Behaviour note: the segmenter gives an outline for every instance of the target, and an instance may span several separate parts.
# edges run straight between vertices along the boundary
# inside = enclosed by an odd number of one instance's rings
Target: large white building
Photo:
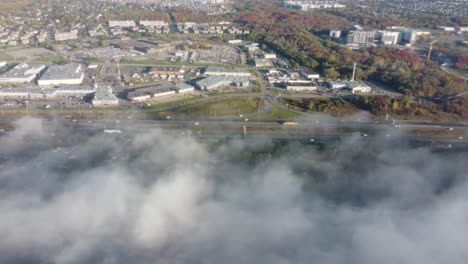
[[[14,67],[14,68],[7,72],[0,75],[0,83],[27,83],[31,82],[45,69],[45,65],[34,65],[34,66],[26,64],[27,63],[23,63]]]
[[[376,35],[376,37],[379,41],[381,44],[388,45],[396,45],[400,40],[400,32],[388,31],[378,31]]]
[[[376,36],[376,32],[374,31],[359,31],[355,30],[357,31],[350,31],[348,34],[347,39],[347,43],[366,44],[373,44]]]
[[[49,66],[45,72],[38,81],[38,85],[43,86],[63,85],[64,84],[73,85],[77,85],[82,83],[84,78],[84,74],[82,66],[80,64],[72,63],[74,64],[58,65],[53,65]]]
[[[59,96],[68,96],[73,95],[82,96],[94,93],[95,89],[91,86],[62,86],[64,87],[52,88],[26,87],[18,88],[4,88],[0,89],[0,97],[3,98],[29,99],[40,98],[53,98]]]
[[[320,9],[339,8],[345,8],[346,6],[342,4],[338,3],[334,1],[284,1],[283,4],[284,7],[295,9],[304,10],[304,11],[312,9]]]
[[[249,83],[249,78],[244,76],[240,77],[232,76],[211,76],[209,77],[196,82],[195,85],[197,88],[206,90],[210,90],[218,88],[222,86],[232,85],[240,87],[248,87]]]
[[[207,67],[204,73],[205,75],[210,76],[236,76],[241,77],[239,76],[250,77],[251,75],[251,73],[249,71],[240,69],[230,69],[219,67]]]

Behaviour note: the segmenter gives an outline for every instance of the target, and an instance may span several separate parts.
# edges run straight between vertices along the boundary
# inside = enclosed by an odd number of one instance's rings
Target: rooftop
[[[49,66],[42,76],[41,75],[40,80],[55,80],[74,79],[78,79],[82,78],[83,74],[82,66],[80,64],[72,63],[73,64],[57,65],[53,65]]]
[[[12,69],[11,70],[0,75],[0,78],[25,78],[29,77],[33,75],[36,75],[42,71],[45,67],[45,65],[29,65],[25,63],[23,63],[16,66]]]
[[[207,67],[205,71],[205,74],[216,73],[220,74],[225,73],[239,73],[246,74],[250,75],[250,72],[246,70],[240,69],[226,69],[228,68],[209,66],[211,67]]]
[[[244,83],[249,82],[249,78],[247,77],[242,77],[224,76],[212,76],[208,77],[199,81],[197,81],[197,85],[202,86],[208,86],[215,85],[221,83],[234,83],[232,82],[240,83]]]

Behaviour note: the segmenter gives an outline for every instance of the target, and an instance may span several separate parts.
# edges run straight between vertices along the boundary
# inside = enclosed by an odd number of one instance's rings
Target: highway
[[[105,134],[104,129],[121,131],[118,136],[127,136],[149,131],[153,129],[160,129],[165,133],[176,136],[191,136],[199,138],[219,138],[234,137],[263,138],[267,137],[275,139],[302,140],[313,142],[325,142],[334,141],[349,137],[360,137],[365,140],[384,141],[395,139],[408,140],[412,142],[425,142],[429,144],[441,144],[468,147],[468,124],[455,124],[412,122],[408,121],[395,124],[390,121],[360,121],[340,119],[322,120],[308,120],[300,121],[295,125],[287,126],[277,121],[245,121],[245,119],[233,120],[203,118],[187,120],[183,119],[168,119],[148,120],[126,119],[95,119],[43,118],[43,126],[52,135],[61,135],[65,137],[75,134],[86,135]],[[8,117],[0,117],[0,135],[9,133],[13,128],[16,118]]]

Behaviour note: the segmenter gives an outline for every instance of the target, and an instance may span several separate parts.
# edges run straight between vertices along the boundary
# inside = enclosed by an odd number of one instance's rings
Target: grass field
[[[20,11],[23,8],[29,5],[30,4],[30,0],[0,0],[0,6],[1,6],[0,10],[0,14],[13,13]]]
[[[186,103],[191,103],[189,102],[195,101],[200,99],[200,97],[193,96],[195,97],[190,97],[179,100],[162,103],[157,103],[149,105],[151,106],[146,106],[142,109],[148,110],[153,109],[157,109],[170,107],[175,106]]]
[[[271,106],[271,109],[267,112],[256,115],[253,115],[249,117],[249,119],[254,120],[291,120],[296,118],[300,116],[300,114],[295,112],[289,111],[279,107],[275,106]]]
[[[211,117],[230,116],[237,116],[241,114],[248,114],[256,112],[263,104],[263,100],[255,97],[231,97],[233,98],[219,99],[215,99],[207,101],[197,103],[197,102],[168,111],[163,111],[153,114],[160,116],[187,117],[198,117],[207,116]]]
[[[4,52],[0,52],[0,61],[11,61],[15,59],[10,55],[8,55],[8,54]]]

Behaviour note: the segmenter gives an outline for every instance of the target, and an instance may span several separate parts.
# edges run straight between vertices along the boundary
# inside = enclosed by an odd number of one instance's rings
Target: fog
[[[404,143],[366,140],[356,137],[343,140],[333,147],[294,143],[284,144],[279,148],[268,138],[254,141],[234,139],[221,143],[205,143],[189,137],[179,137],[160,130],[137,132],[132,135],[99,135],[79,140],[70,145],[58,147],[49,131],[36,119],[18,120],[16,131],[0,137],[0,263],[253,263],[326,263],[354,263],[359,264],[384,263],[468,263],[468,214],[467,153],[435,152],[427,148],[416,148]]]

